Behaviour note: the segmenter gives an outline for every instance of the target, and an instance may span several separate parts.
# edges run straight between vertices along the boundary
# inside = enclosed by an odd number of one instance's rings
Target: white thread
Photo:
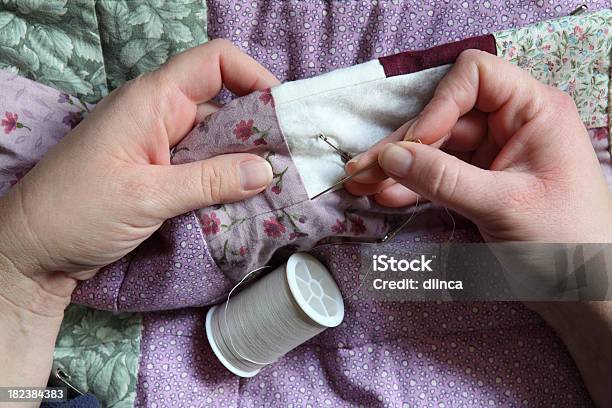
[[[245,377],[253,376],[263,367],[273,362],[291,350],[328,328],[337,326],[342,320],[344,313],[344,306],[340,292],[328,271],[314,258],[308,254],[296,253],[290,257],[287,263],[264,276],[230,299],[232,293],[249,276],[263,267],[248,273],[230,292],[223,308],[212,307],[207,314],[206,327],[207,335],[214,352],[222,363],[235,374]]]

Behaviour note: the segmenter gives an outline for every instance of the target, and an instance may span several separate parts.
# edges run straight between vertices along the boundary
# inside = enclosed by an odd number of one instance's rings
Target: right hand
[[[587,133],[572,99],[558,89],[544,85],[519,68],[495,56],[477,50],[467,50],[461,54],[452,68],[439,84],[432,99],[418,117],[347,164],[347,173],[352,174],[377,159],[380,166],[356,176],[345,187],[355,195],[373,195],[381,205],[398,207],[414,203],[417,195],[454,210],[470,219],[476,224],[486,241],[591,242],[612,242],[612,202],[610,193]]]

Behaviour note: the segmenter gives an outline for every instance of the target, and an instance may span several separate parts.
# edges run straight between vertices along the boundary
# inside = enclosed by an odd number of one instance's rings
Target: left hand
[[[184,165],[170,165],[170,148],[178,143],[202,117],[217,109],[209,100],[225,86],[239,95],[275,86],[279,81],[255,61],[224,40],[215,40],[180,54],[158,70],[133,80],[113,92],[99,103],[87,118],[65,137],[19,182],[0,201],[0,361],[2,365],[0,386],[44,386],[49,375],[55,339],[66,307],[78,279],[90,278],[101,267],[119,259],[135,248],[160,227],[164,220],[197,208],[244,199],[263,191],[272,180],[272,169],[262,157],[250,154],[230,154]]]

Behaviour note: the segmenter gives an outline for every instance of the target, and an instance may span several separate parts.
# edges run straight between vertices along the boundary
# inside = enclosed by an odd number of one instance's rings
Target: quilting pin
[[[319,193],[312,197],[311,200],[313,200],[333,190],[337,187],[341,185],[355,177],[360,174],[364,173],[364,172],[373,168],[377,165],[378,165],[378,161],[374,161],[374,162],[356,172],[351,175],[347,176],[343,178],[339,181],[335,183],[331,186]]]

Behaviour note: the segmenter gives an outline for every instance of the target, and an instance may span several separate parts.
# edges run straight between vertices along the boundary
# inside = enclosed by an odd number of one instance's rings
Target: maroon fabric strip
[[[453,63],[461,52],[468,49],[478,49],[496,55],[496,44],[493,34],[469,38],[461,41],[446,44],[424,50],[410,51],[379,58],[379,60],[383,66],[386,77],[401,75],[420,71],[426,69],[448,64]]]

